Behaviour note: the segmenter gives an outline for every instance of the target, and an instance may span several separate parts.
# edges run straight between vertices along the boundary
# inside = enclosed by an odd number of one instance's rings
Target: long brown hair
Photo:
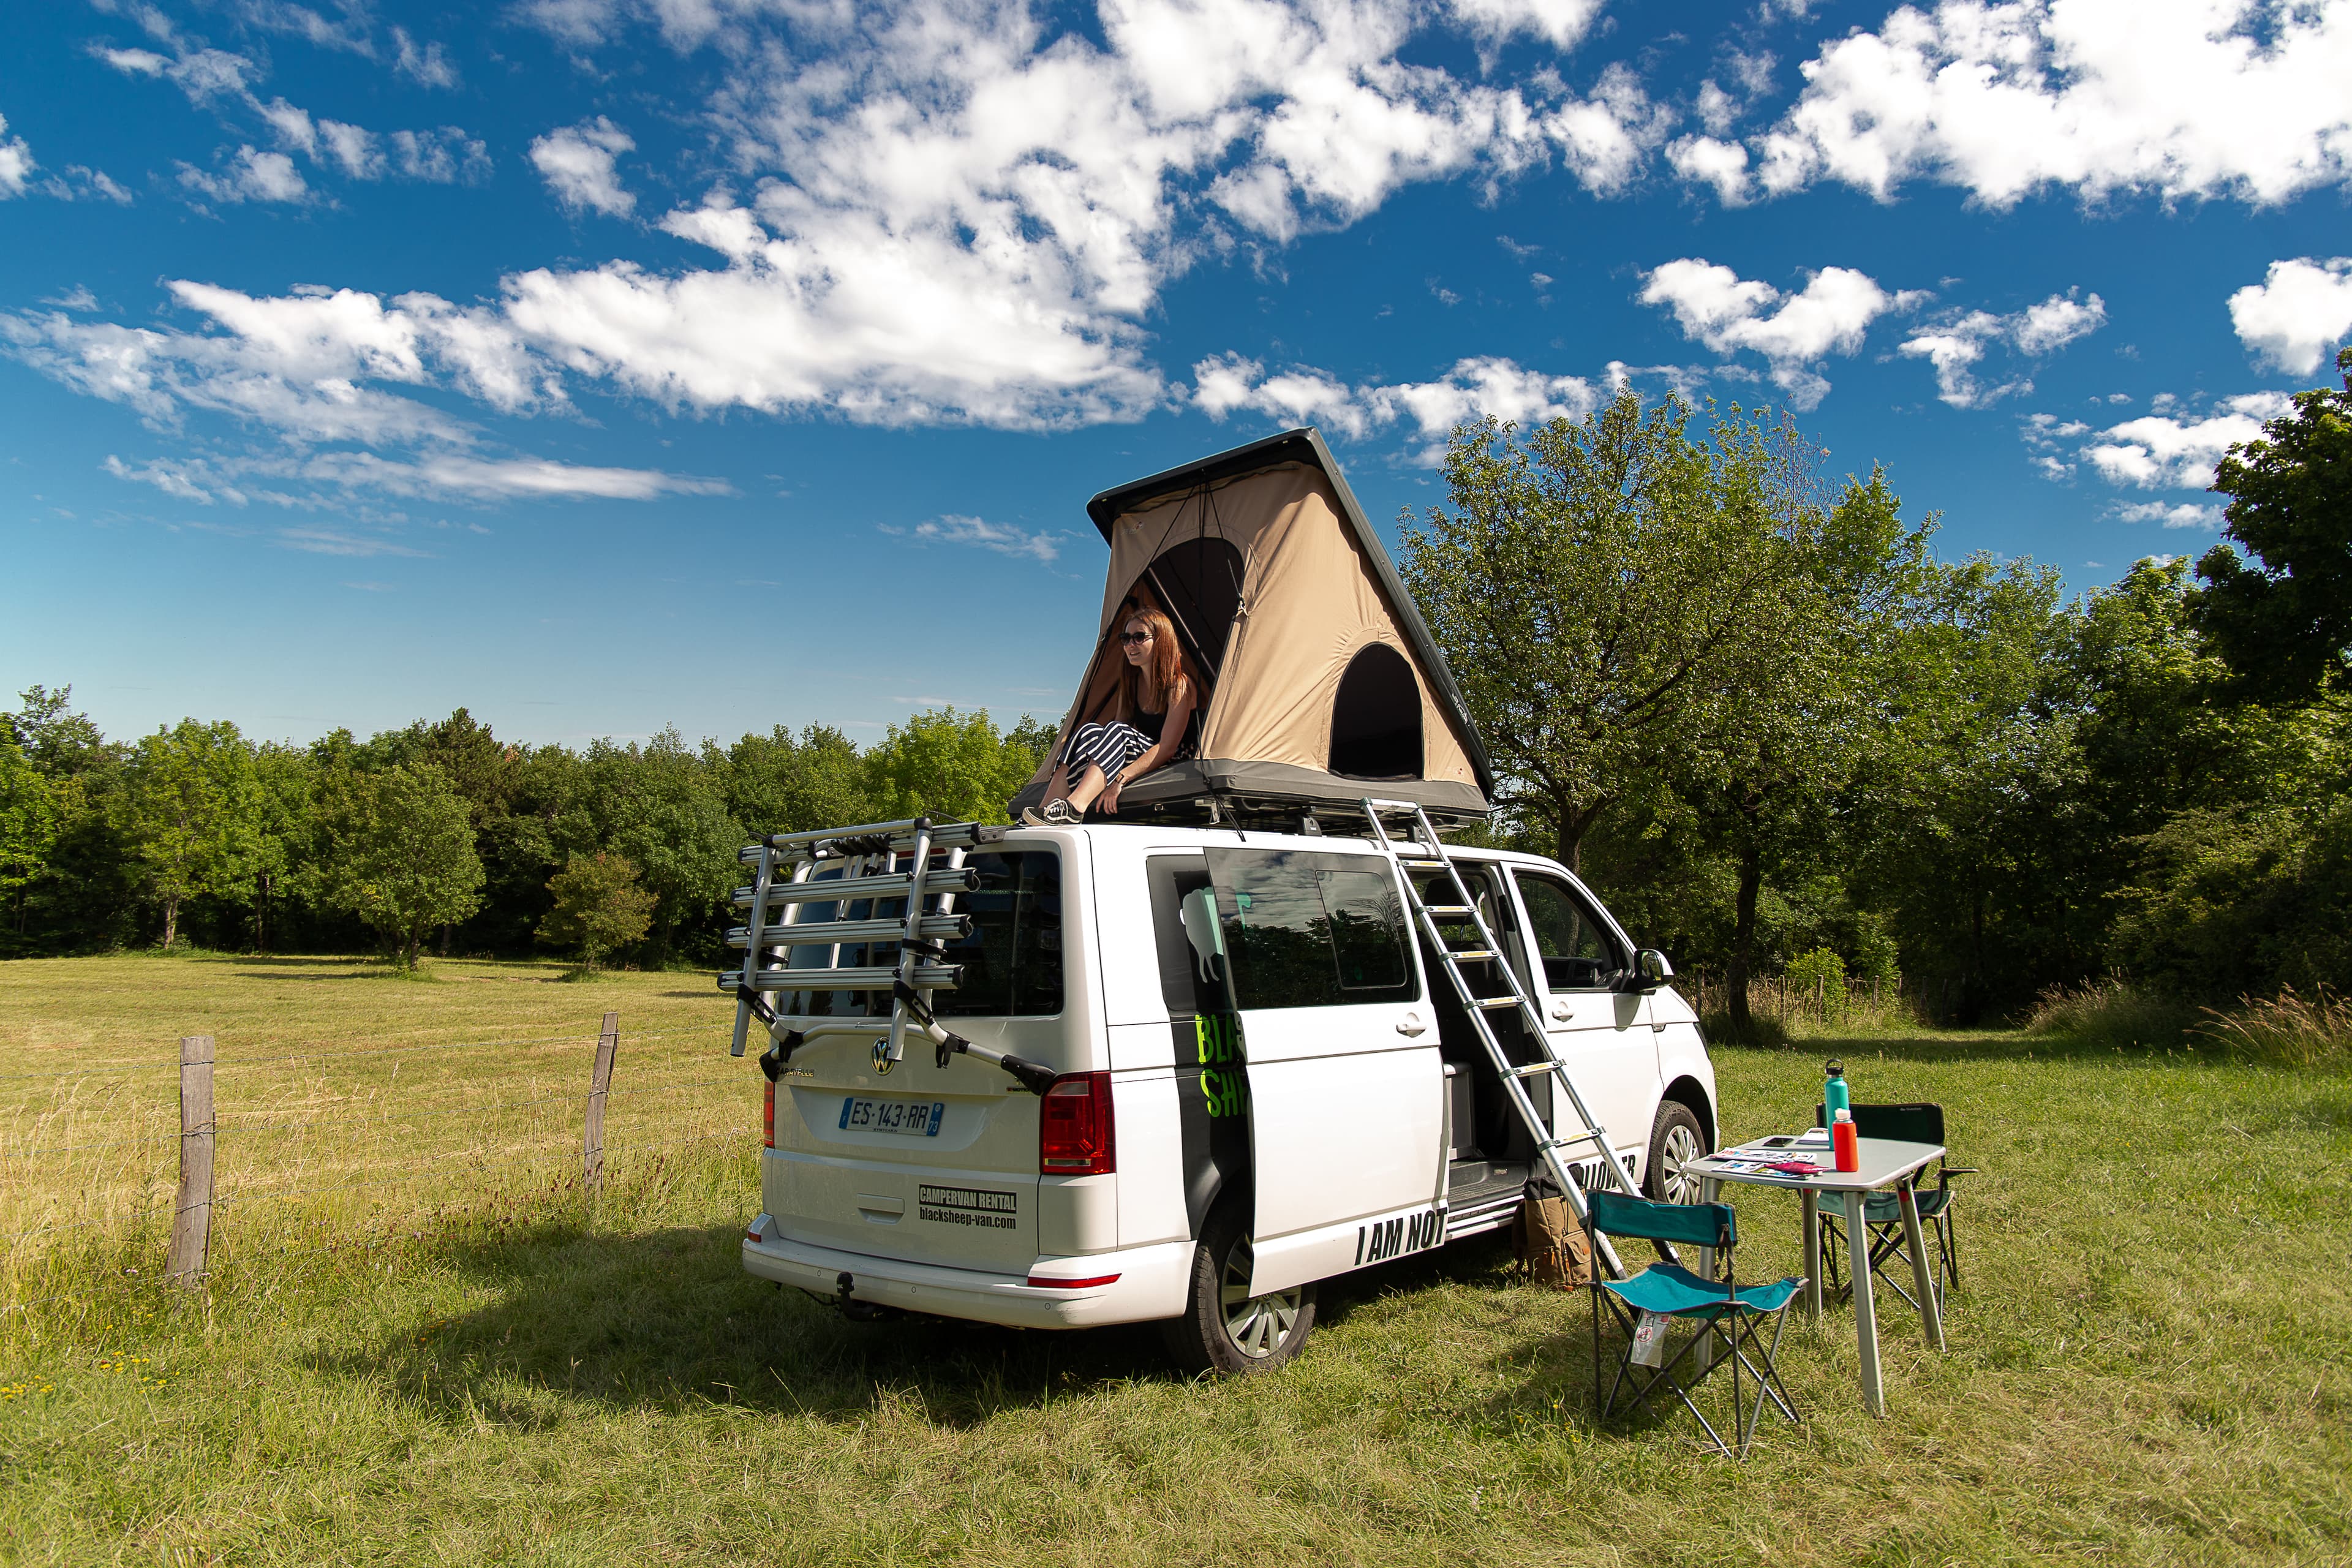
[[[1119,689],[1121,720],[1131,720],[1139,710],[1167,713],[1185,682],[1181,655],[1173,624],[1157,608],[1140,607],[1128,614],[1118,623],[1122,632],[1139,623],[1150,631],[1153,639],[1150,657],[1142,667],[1126,663],[1122,644]],[[1158,700],[1147,703],[1144,699],[1148,696]]]

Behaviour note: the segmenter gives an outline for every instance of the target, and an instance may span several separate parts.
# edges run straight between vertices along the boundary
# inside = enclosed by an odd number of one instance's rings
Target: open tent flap
[[[1103,493],[1088,508],[1112,549],[1095,652],[1051,756],[1013,804],[1014,810],[1041,801],[1056,756],[1078,724],[1116,717],[1122,658],[1117,635],[1138,607],[1160,607],[1177,627],[1187,666],[1207,700],[1179,762],[1133,783],[1123,792],[1121,816],[1202,816],[1210,798],[1230,816],[1296,813],[1301,805],[1354,806],[1365,795],[1419,801],[1445,818],[1482,818],[1491,810],[1492,773],[1449,670],[1317,431],[1302,428]]]

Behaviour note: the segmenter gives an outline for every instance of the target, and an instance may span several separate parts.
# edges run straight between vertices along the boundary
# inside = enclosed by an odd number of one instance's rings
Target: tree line
[[[1446,457],[1448,503],[1406,518],[1401,569],[1444,650],[1506,785],[1499,833],[1578,868],[1641,939],[1723,972],[1742,1029],[1748,974],[1811,954],[1881,979],[1902,972],[1944,1016],[1969,1021],[2018,1009],[2044,989],[2114,974],[2190,1002],[2345,987],[2352,965],[2352,805],[2347,805],[2347,655],[2352,637],[2352,349],[2342,390],[2312,390],[2218,467],[2225,536],[2199,561],[2144,559],[2110,587],[2068,598],[2056,570],[2027,560],[1937,559],[1933,516],[1907,524],[1885,473],[1823,483],[1816,449],[1787,420],[1731,407],[1703,419],[1677,397],[1646,407],[1628,392],[1587,419],[1518,429],[1489,420],[1457,428]]]
[[[2352,349],[2342,390],[2313,390],[2219,466],[2226,536],[2199,561],[2146,559],[2112,585],[2069,598],[2056,569],[2023,560],[1937,558],[1933,515],[1909,522],[1885,473],[1826,483],[1818,450],[1785,418],[1622,395],[1581,421],[1464,424],[1448,445],[1446,503],[1405,521],[1400,566],[1463,689],[1503,783],[1493,837],[1556,856],[1582,873],[1643,942],[1724,975],[1739,1029],[1748,974],[1789,967],[1907,980],[1942,1017],[1969,1021],[2016,1010],[2045,988],[2115,974],[2191,1001],[2343,987],[2352,969],[2352,817],[2347,800],[2347,645],[2352,645]],[[0,953],[26,955],[189,942],[236,949],[523,953],[548,947],[653,964],[716,962],[737,847],[756,834],[930,815],[996,821],[1053,739],[1048,727],[945,710],[918,715],[866,750],[824,725],[690,746],[677,734],[578,749],[505,744],[465,710],[362,741],[343,730],[307,746],[249,741],[233,724],[186,720],[130,742],[106,740],[61,689],[31,687],[0,725]]]
[[[583,750],[504,743],[466,710],[360,740],[344,729],[306,746],[248,739],[231,722],[186,720],[130,742],[110,741],[71,706],[70,689],[32,687],[0,725],[0,955],[19,956],[156,944],[287,952],[380,950],[412,967],[424,952],[520,954],[552,947],[593,961],[612,952],[649,965],[717,961],[724,897],[738,879],[737,848],[760,834],[932,814],[997,820],[1053,737],[1030,720],[1002,731],[985,711],[919,713],[866,750],[825,725],[690,746],[673,730],[645,742],[594,742]]]

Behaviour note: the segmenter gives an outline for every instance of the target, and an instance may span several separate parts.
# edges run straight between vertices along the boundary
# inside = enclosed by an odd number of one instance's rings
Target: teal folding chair
[[[1976,1168],[1950,1166],[1948,1159],[1938,1162],[1934,1187],[1920,1184],[1925,1173],[1916,1173],[1903,1184],[1912,1188],[1926,1237],[1935,1255],[1928,1271],[1941,1311],[1948,1289],[1959,1284],[1953,1178],[1979,1173]],[[1913,1297],[1914,1278],[1896,1193],[1889,1191],[1869,1193],[1864,1201],[1864,1227],[1869,1234],[1867,1262],[1876,1279],[1917,1310],[1919,1304]],[[1946,1123],[1941,1105],[1930,1102],[1854,1104],[1851,1109],[1859,1137],[1946,1145]],[[1850,1246],[1845,1226],[1837,1216],[1822,1215],[1821,1274],[1834,1300],[1851,1297],[1852,1284],[1843,1278]],[[1817,1105],[1817,1123],[1822,1125],[1823,1107]]]
[[[1597,1280],[1592,1298],[1595,1401],[1601,1421],[1618,1414],[1620,1394],[1631,1391],[1627,1408],[1659,1414],[1648,1402],[1662,1389],[1673,1392],[1723,1455],[1744,1460],[1767,1399],[1792,1424],[1801,1419],[1774,1365],[1788,1306],[1804,1281],[1792,1278],[1743,1290],[1735,1284],[1736,1215],[1726,1204],[1668,1205],[1607,1192],[1589,1193],[1586,1223],[1589,1245],[1600,1236],[1713,1248],[1724,1279],[1711,1281],[1675,1263],[1655,1263],[1624,1280]],[[1640,1321],[1639,1313],[1690,1323],[1688,1339],[1645,1379],[1631,1377]],[[1739,1446],[1733,1449],[1690,1395],[1727,1363],[1731,1371],[1731,1427]],[[1602,1393],[1603,1297],[1626,1342],[1605,1396]],[[1744,1368],[1757,1388],[1743,1425],[1740,1373]],[[1769,1346],[1759,1337],[1767,1318],[1774,1324]]]

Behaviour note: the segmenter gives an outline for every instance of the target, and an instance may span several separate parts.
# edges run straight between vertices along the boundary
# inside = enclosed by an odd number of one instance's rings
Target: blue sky
[[[1058,715],[1091,633],[1103,556],[1082,506],[1097,489],[1297,423],[1321,426],[1376,521],[1441,498],[1430,451],[1458,416],[1580,415],[1618,384],[1793,407],[1836,477],[1883,462],[1913,514],[1941,513],[1940,549],[2050,561],[2079,589],[2212,539],[2211,462],[2324,369],[2352,325],[2352,0],[2075,0],[1926,8],[1785,0],[1714,7],[1608,0],[1133,0],[1098,6],[802,0],[534,0],[454,8],[335,0],[59,0],[0,16],[0,679],[62,684],[114,734],[196,714],[292,740],[471,709],[509,738],[569,742],[678,725],[689,738],[827,721],[861,738],[937,702]]]

